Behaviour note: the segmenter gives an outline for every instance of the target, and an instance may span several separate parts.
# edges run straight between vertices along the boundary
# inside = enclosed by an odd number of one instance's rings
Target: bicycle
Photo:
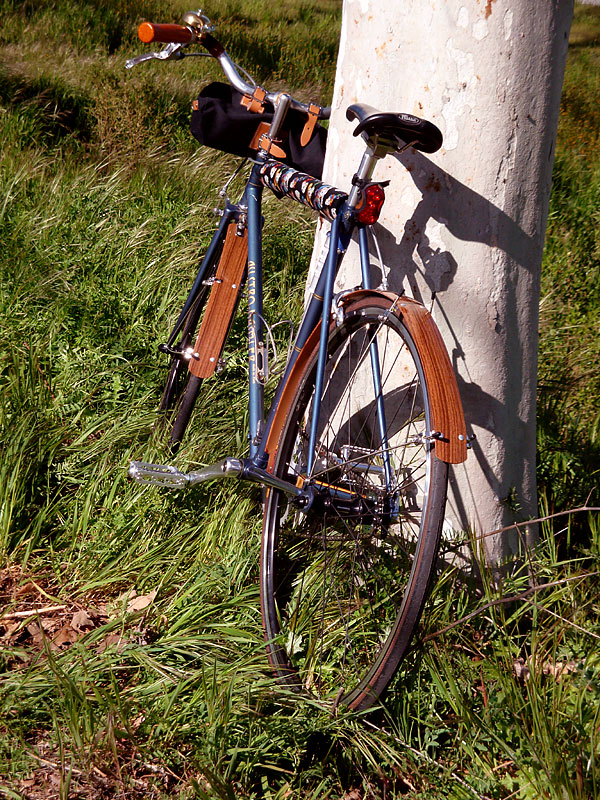
[[[381,112],[361,103],[348,107],[347,116],[367,145],[348,194],[282,162],[282,131],[290,109],[305,120],[301,138],[310,141],[318,120],[328,118],[331,109],[301,103],[287,93],[271,94],[243,75],[214,36],[211,22],[200,10],[185,14],[182,26],[143,23],[139,31],[141,41],[166,43],[164,49],[129,60],[128,67],[150,58],[182,59],[189,44],[198,43],[217,60],[251,116],[270,103],[274,111],[268,123],[257,118],[249,178],[237,204],[227,199],[223,214],[171,336],[161,349],[173,359],[160,408],[173,407],[178,380],[186,370],[190,376],[171,431],[171,442],[176,448],[187,426],[200,385],[215,372],[244,282],[248,298],[249,454],[243,459],[229,457],[196,471],[184,473],[171,466],[132,462],[128,473],[135,481],[174,488],[234,476],[263,486],[263,526],[260,565],[261,612],[268,659],[278,679],[290,689],[308,693],[335,706],[340,702],[356,710],[369,708],[381,697],[407,652],[421,614],[433,574],[443,523],[449,465],[466,459],[467,435],[456,379],[439,332],[429,312],[416,301],[370,285],[368,240],[384,200],[384,187],[371,179],[378,160],[413,147],[430,154],[440,148],[443,136],[434,124],[408,114]],[[263,412],[267,355],[262,297],[261,203],[263,187],[311,207],[332,223],[318,278],[266,420]],[[353,233],[359,241],[363,285],[334,294],[334,280]]]

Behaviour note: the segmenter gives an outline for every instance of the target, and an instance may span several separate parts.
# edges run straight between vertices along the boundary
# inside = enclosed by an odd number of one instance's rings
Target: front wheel
[[[158,410],[168,415],[177,407],[181,400],[184,392],[184,382],[188,373],[188,360],[181,356],[193,345],[197,330],[200,317],[207,299],[208,293],[207,287],[203,286],[190,310],[185,318],[178,341],[174,348],[178,353],[171,358],[169,370],[159,405]]]
[[[270,490],[266,497],[261,558],[261,609],[269,659],[277,675],[288,686],[333,703],[343,702],[355,710],[368,708],[382,695],[407,651],[422,612],[437,555],[445,507],[448,465],[434,456],[430,404],[431,387],[426,386],[421,356],[401,317],[384,298],[371,298],[353,301],[345,310],[343,323],[330,329],[323,392],[312,470],[308,451],[318,347],[310,354],[295,389],[291,410],[276,437],[279,443],[272,469],[277,476],[309,489],[310,506],[300,509],[278,491]]]

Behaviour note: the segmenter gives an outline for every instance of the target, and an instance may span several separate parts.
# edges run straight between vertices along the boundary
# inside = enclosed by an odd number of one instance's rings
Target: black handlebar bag
[[[192,112],[190,126],[193,136],[202,144],[218,150],[242,157],[253,156],[255,152],[248,148],[261,122],[271,123],[274,112],[273,106],[266,101],[263,113],[251,113],[241,103],[243,95],[228,84],[220,82],[214,82],[205,87],[201,92]],[[307,119],[306,115],[290,108],[283,126],[281,146],[287,157],[278,159],[299,170],[320,179],[322,174],[327,132],[321,125],[316,124],[310,140],[304,148],[299,141]]]

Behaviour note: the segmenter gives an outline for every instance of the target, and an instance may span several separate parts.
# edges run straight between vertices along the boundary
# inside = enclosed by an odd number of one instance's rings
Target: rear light
[[[378,219],[385,197],[383,189],[379,184],[372,183],[366,186],[362,193],[361,201],[357,209],[357,214],[356,218],[358,223],[366,225],[373,225]]]

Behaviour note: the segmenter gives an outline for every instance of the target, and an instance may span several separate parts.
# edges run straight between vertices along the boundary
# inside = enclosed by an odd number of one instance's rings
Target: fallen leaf
[[[86,628],[90,629],[94,627],[94,623],[86,611],[82,609],[74,614],[71,621],[71,626],[75,631],[80,631]]]
[[[93,612],[95,617],[104,619],[108,619],[109,615],[107,608],[107,603],[99,603],[94,607]]]
[[[23,596],[29,594],[39,594],[34,584],[30,581],[21,586],[14,589],[14,595],[15,599]]]
[[[72,644],[77,640],[78,634],[69,624],[65,624],[52,639],[52,642],[57,646]]]
[[[153,602],[155,598],[157,593],[157,589],[153,589],[149,594],[136,597],[129,601],[127,605],[127,612],[131,612],[138,611],[142,610],[148,606]]]
[[[1,638],[5,643],[10,644],[13,637],[13,633],[18,630],[20,632],[21,627],[22,623],[19,621],[11,623],[4,623],[4,633]]]
[[[545,675],[550,675],[555,678],[556,681],[560,681],[562,677],[577,670],[577,662],[573,661],[567,662],[545,662],[542,667],[542,670]]]
[[[556,681],[560,681],[565,676],[577,670],[579,664],[574,661],[557,662],[549,661],[543,662],[542,664],[534,662],[530,655],[526,662],[523,658],[514,659],[513,664],[513,670],[518,681],[523,684],[530,678],[532,667],[540,671],[540,665],[542,674],[553,677]]]
[[[127,642],[119,633],[113,633],[107,635],[99,644],[96,648],[96,653],[103,653],[108,647],[116,646],[117,652],[122,652]]]
[[[36,622],[30,622],[26,627],[26,629],[31,636],[35,645],[37,645],[41,643],[44,637],[42,631],[39,626]]]

